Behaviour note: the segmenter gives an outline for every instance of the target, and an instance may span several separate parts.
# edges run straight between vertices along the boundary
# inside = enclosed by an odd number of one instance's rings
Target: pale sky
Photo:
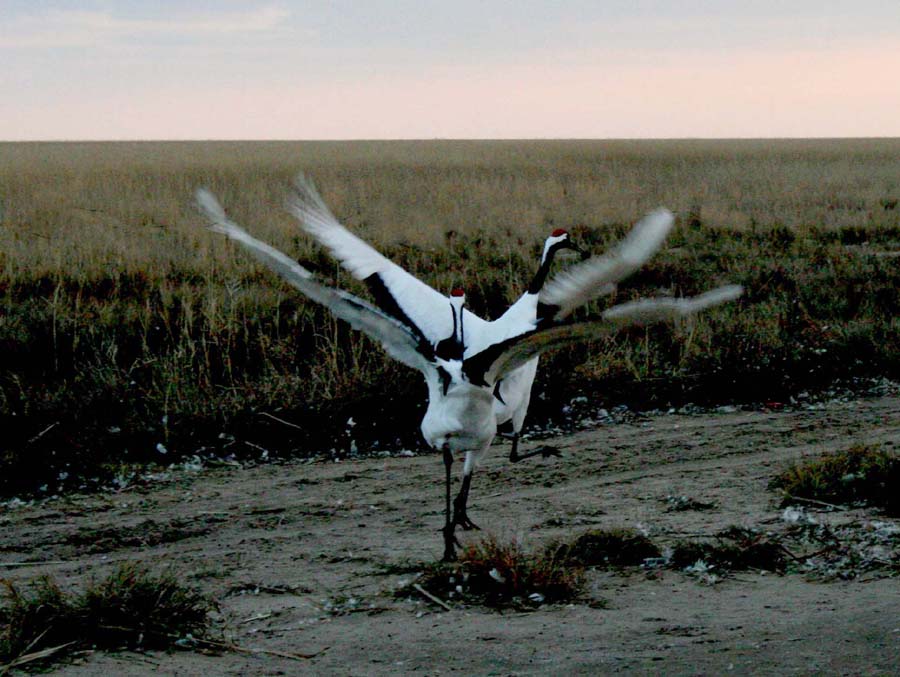
[[[608,138],[900,136],[900,0],[697,0],[680,2],[657,0],[315,0],[288,2],[86,0],[79,2],[0,0],[0,140],[100,139]]]

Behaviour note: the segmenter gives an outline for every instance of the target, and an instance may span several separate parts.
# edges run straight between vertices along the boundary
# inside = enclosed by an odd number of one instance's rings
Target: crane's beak
[[[591,257],[591,253],[590,252],[582,248],[575,243],[570,240],[567,240],[564,246],[570,249],[579,254],[581,260],[585,260]]]

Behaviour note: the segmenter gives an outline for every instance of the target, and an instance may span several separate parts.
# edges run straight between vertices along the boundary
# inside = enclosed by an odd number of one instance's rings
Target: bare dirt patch
[[[294,674],[300,671],[328,674],[448,673],[460,670],[480,674],[585,673],[616,670],[675,674],[765,671],[891,673],[900,661],[900,595],[898,521],[866,508],[831,510],[810,505],[785,515],[780,495],[768,487],[771,478],[789,463],[809,455],[870,443],[894,451],[900,443],[900,401],[892,397],[826,404],[795,411],[652,416],[554,439],[564,457],[510,466],[500,444],[475,475],[470,516],[488,532],[534,546],[569,540],[590,530],[627,528],[647,534],[665,549],[687,540],[715,543],[715,536],[736,525],[778,537],[793,554],[811,555],[828,533],[859,556],[804,564],[789,561],[785,575],[751,568],[733,572],[655,567],[587,568],[584,592],[574,603],[496,610],[465,604],[447,594],[448,611],[422,596],[396,597],[394,592],[441,554],[442,467],[438,456],[390,457],[349,462],[308,462],[177,474],[153,487],[0,509],[0,575],[19,583],[49,573],[63,586],[78,586],[120,562],[139,559],[155,566],[171,566],[221,605],[220,626],[240,646],[300,654],[321,653],[303,662],[271,655],[177,653],[92,653],[58,669],[60,674]],[[481,536],[472,531],[461,536],[464,542]]]

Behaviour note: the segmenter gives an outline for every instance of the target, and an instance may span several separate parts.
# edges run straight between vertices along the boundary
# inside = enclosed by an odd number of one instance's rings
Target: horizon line
[[[531,142],[604,141],[608,142],[623,141],[633,142],[686,141],[795,141],[858,140],[900,140],[900,136],[878,135],[836,136],[729,136],[723,137],[687,136],[633,137],[581,137],[577,136],[493,137],[359,137],[337,138],[108,138],[84,138],[72,139],[60,138],[38,139],[0,139],[0,143],[8,144],[17,143],[164,143],[314,143],[392,142]]]

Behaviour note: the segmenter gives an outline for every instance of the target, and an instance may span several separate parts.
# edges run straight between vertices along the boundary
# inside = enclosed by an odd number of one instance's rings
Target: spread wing
[[[469,380],[476,384],[492,385],[504,376],[544,352],[574,344],[625,326],[639,326],[653,323],[677,320],[738,298],[743,292],[741,285],[724,285],[694,297],[680,298],[644,299],[618,305],[608,309],[596,320],[542,328],[495,344],[464,361],[463,370]]]
[[[289,207],[304,229],[321,244],[355,277],[365,282],[380,309],[421,333],[422,337],[434,345],[453,334],[453,315],[448,309],[447,297],[431,287],[385,257],[363,240],[351,232],[336,219],[309,178],[301,174],[295,181]],[[474,333],[479,331],[486,322],[464,308],[463,319],[467,330]]]
[[[637,270],[659,250],[674,224],[674,217],[668,210],[660,209],[642,218],[616,247],[602,256],[592,258],[568,268],[544,284],[539,297],[538,319],[542,322],[557,322],[567,316],[571,311],[604,293],[609,293],[616,284]]]
[[[353,328],[365,333],[382,344],[390,356],[404,364],[423,371],[429,369],[432,363],[433,351],[430,344],[423,341],[413,329],[348,292],[320,284],[314,277],[312,273],[278,250],[248,234],[244,229],[229,219],[215,197],[207,190],[201,189],[196,192],[197,204],[210,222],[210,229],[239,243],[255,257],[312,300],[326,307],[337,317],[348,322]]]

